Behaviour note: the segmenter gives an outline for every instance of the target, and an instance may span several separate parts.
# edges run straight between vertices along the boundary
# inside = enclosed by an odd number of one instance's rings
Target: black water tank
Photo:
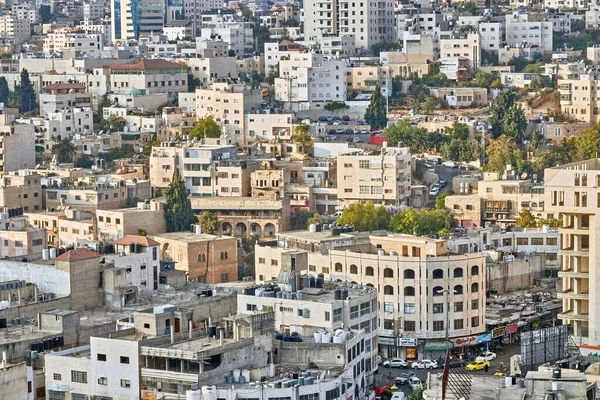
[[[342,290],[341,299],[344,300],[348,299],[349,295],[349,293],[348,289],[344,289]]]
[[[104,254],[105,248],[103,243],[99,243],[97,247],[97,252],[100,254]]]
[[[134,243],[130,243],[129,246],[129,253],[131,254],[135,253],[135,245]]]
[[[316,286],[316,279],[313,275],[309,276],[309,286],[307,287],[315,288]]]
[[[561,377],[561,369],[559,368],[554,368],[552,374],[552,378],[555,379],[560,379]]]
[[[342,298],[342,290],[340,289],[335,289],[334,292],[334,299],[337,300],[341,300]]]
[[[136,254],[141,253],[141,245],[139,243],[135,243],[134,248]]]
[[[8,328],[7,327],[7,319],[4,317],[0,317],[0,329]]]
[[[216,335],[216,330],[217,332],[216,326],[212,325],[210,326],[208,326],[208,336],[211,337],[215,337]]]
[[[59,336],[58,339],[59,347],[63,347],[64,345],[64,336]]]

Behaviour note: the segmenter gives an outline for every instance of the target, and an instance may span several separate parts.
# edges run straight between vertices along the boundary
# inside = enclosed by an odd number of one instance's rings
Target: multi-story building
[[[599,80],[597,76],[593,74],[583,74],[577,79],[558,79],[558,86],[560,97],[561,113],[569,118],[580,121],[592,124],[596,124],[600,122],[598,108],[598,98],[596,94],[596,90]]]
[[[378,85],[379,86],[381,94],[386,97],[390,96],[392,91],[392,71],[390,67],[386,65],[386,66],[375,65],[371,66],[368,65],[348,66],[346,79],[347,83],[347,90],[358,93],[373,93]]]
[[[370,200],[379,205],[399,205],[404,203],[410,195],[411,175],[411,156],[409,148],[399,148],[383,147],[380,154],[370,155],[342,155],[337,157],[338,198],[340,205],[344,206],[364,200]]]
[[[244,139],[244,119],[246,113],[253,113],[260,109],[262,96],[260,91],[240,83],[218,83],[216,82],[207,88],[196,88],[196,114],[197,118],[202,118],[210,116],[214,117],[215,121],[222,127],[223,135],[231,139],[233,144],[245,144]]]
[[[31,124],[17,123],[12,115],[0,115],[0,172],[5,173],[35,167],[35,127]]]
[[[41,177],[36,173],[24,170],[14,171],[8,173],[0,174],[0,207],[5,209],[22,208],[22,212],[38,212],[42,210],[42,194]]]
[[[591,5],[587,11],[586,9],[585,16],[585,25],[587,29],[596,29],[600,28],[600,6],[596,5]]]
[[[36,212],[26,214],[30,225],[45,230],[47,234],[47,244],[51,247],[65,247],[72,246],[76,248],[82,247],[93,242],[96,236],[94,222],[92,213],[72,209],[68,209],[61,212]]]
[[[553,51],[553,23],[546,21],[532,21],[524,20],[522,14],[518,16],[515,12],[515,15],[506,15],[506,42],[507,46],[527,45],[539,47],[541,51]]]
[[[163,233],[149,236],[155,241],[159,243],[161,250],[161,260],[174,262],[177,270],[186,271],[188,278],[209,284],[221,283],[238,280],[238,258],[237,237],[219,236],[201,233],[200,225],[195,225],[195,232],[181,232]]]
[[[215,170],[216,177],[215,188],[215,195],[219,197],[248,197],[251,195],[250,178],[252,172],[259,168],[259,162],[241,161],[222,161],[217,164]]]
[[[41,254],[43,249],[47,248],[46,233],[45,229],[28,226],[27,219],[23,214],[22,209],[5,209],[6,212],[0,213],[0,257],[4,258],[23,257]]]
[[[157,2],[150,0],[140,0],[133,6],[128,2],[120,0],[110,0],[110,8],[112,19],[112,23],[111,28],[113,41],[118,42],[126,41],[130,39],[139,39],[140,35],[146,34],[162,32],[164,24],[165,10],[165,2]]]
[[[50,113],[55,113],[59,111],[67,110],[72,112],[76,108],[80,108],[87,107],[88,109],[92,107],[91,95],[87,93],[85,85],[80,83],[56,83],[43,87],[43,92],[39,95],[40,111],[41,116],[46,116]]]
[[[91,107],[67,107],[55,112],[47,112],[44,121],[44,125],[45,139],[50,139],[59,135],[63,136],[66,132],[67,137],[76,134],[85,134],[91,132],[93,129],[93,112]],[[57,107],[59,105],[55,103]]]
[[[535,55],[539,54],[543,54],[544,50],[538,46],[535,46],[527,44],[517,44],[513,46],[507,46],[500,48],[498,54],[498,58],[499,64],[507,64],[511,60],[515,58],[524,58],[530,61],[532,61]]]
[[[57,52],[62,53],[66,56],[80,57],[86,55],[94,57],[100,56],[100,51],[104,46],[103,35],[98,33],[87,33],[75,29],[71,30],[63,30],[50,33],[44,37],[43,49],[44,53],[51,54]]]
[[[481,64],[481,41],[479,33],[470,33],[461,38],[440,39],[440,58],[443,63],[445,60],[448,65],[455,65],[456,72],[452,74],[447,74],[447,76],[455,76],[459,80],[468,80],[472,72],[476,70]],[[441,72],[446,72],[441,70]]]
[[[394,1],[386,1],[361,3],[346,1],[339,1],[329,0],[323,1],[311,0],[304,3],[304,35],[306,40],[311,40],[323,31],[333,35],[353,34],[355,39],[355,47],[362,53],[369,53],[373,45],[383,41],[393,41],[396,37],[394,30]]]
[[[221,9],[223,12],[224,0],[183,0],[183,15],[185,15],[185,18],[191,20],[193,24],[193,30],[196,37],[197,37],[201,28],[203,23],[202,18],[203,14],[212,10]]]
[[[483,22],[483,21],[478,24],[478,31],[480,36],[481,42],[481,49],[488,51],[497,51],[502,48],[504,42],[504,38],[505,32],[504,33],[505,26],[503,22],[495,20],[497,21],[489,21]]]
[[[12,4],[12,13],[19,19],[28,19],[31,24],[36,24],[40,22],[39,8],[36,8],[35,3],[24,3],[20,4]]]
[[[270,142],[276,140],[290,140],[293,133],[293,114],[269,114],[250,113],[245,114],[244,133],[245,143],[264,142]]]
[[[558,229],[562,235],[561,248],[558,253],[561,258],[562,268],[557,275],[562,279],[562,289],[557,293],[557,297],[563,300],[563,310],[558,316],[569,328],[571,334],[584,344],[598,344],[600,309],[594,306],[598,300],[596,296],[599,292],[596,287],[598,281],[598,256],[595,251],[600,247],[595,231],[598,225],[598,211],[600,203],[600,196],[596,188],[600,182],[600,159],[589,159],[544,170],[546,207],[548,214],[561,219],[563,228]]]
[[[182,60],[189,68],[189,73],[206,85],[210,82],[224,78],[234,77],[237,76],[235,57],[221,56],[211,56],[213,57],[191,58]]]
[[[586,65],[584,61],[580,60],[577,62],[569,62],[565,59],[558,60],[552,60],[552,62],[544,64],[544,74],[548,75],[553,76],[559,79],[578,79],[582,75],[586,73]]]
[[[108,6],[108,1],[104,0],[90,0],[83,3],[83,19],[86,21],[96,21],[102,19],[105,15],[106,10]]]
[[[200,37],[203,39],[216,39],[221,40],[229,44],[229,50],[233,52],[235,56],[251,55],[254,51],[253,23],[247,22],[233,10],[228,10],[219,8],[204,12],[202,12],[201,29]]]
[[[31,38],[31,24],[29,18],[18,18],[16,15],[9,13],[0,16],[0,38],[5,42],[12,44],[22,44]]]
[[[277,234],[277,247],[256,246],[255,257],[257,283],[269,282],[288,266],[293,265],[298,273],[319,274],[326,281],[354,282],[376,288],[378,292],[379,308],[379,351],[388,357],[396,356],[408,359],[436,358],[444,353],[447,346],[444,340],[447,323],[449,338],[454,339],[473,336],[485,332],[485,256],[480,251],[458,255],[448,252],[446,240],[405,235],[357,233],[340,233],[337,229],[318,232],[302,231]]]
[[[98,240],[105,241],[117,240],[127,235],[136,235],[143,233],[148,235],[161,233],[166,231],[166,221],[164,215],[164,211],[160,202],[152,200],[151,201],[138,203],[136,208],[130,208],[106,210],[96,210],[95,217],[96,236]]]
[[[450,107],[462,107],[483,106],[487,104],[487,88],[450,87],[452,88],[438,87],[436,88],[430,88],[430,93],[431,95],[447,102]]]

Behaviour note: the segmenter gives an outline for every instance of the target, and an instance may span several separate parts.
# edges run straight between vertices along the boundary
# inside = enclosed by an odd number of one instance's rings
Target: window
[[[557,245],[557,238],[546,238],[546,245]]]
[[[71,382],[78,383],[83,383],[87,384],[87,372],[85,371],[81,371],[71,370]]]
[[[265,262],[265,258],[261,257],[259,257],[258,262],[262,264],[266,263]]]
[[[105,362],[106,360],[106,354],[104,354],[98,353],[97,356],[97,361],[101,361]]]
[[[277,266],[278,264],[278,260],[274,259],[271,259],[271,265],[273,266]]]
[[[463,312],[463,302],[454,302],[454,312]]]
[[[350,273],[353,274],[358,274],[358,269],[356,265],[352,264],[350,267]]]
[[[478,305],[478,299],[476,299],[471,301],[471,309],[473,310],[477,310],[479,308]]]
[[[387,278],[393,278],[394,274],[392,269],[390,268],[385,268],[384,271],[384,277]]]
[[[543,245],[543,238],[539,237],[541,238],[531,238],[531,245],[534,246],[538,246]]]
[[[36,239],[32,240],[32,245],[35,246],[41,246],[43,244],[43,240],[41,239]]]
[[[325,312],[325,321],[330,321],[330,312],[326,311]]]
[[[414,321],[406,321],[405,319],[404,324],[404,330],[408,332],[412,332],[416,331],[416,322]]]
[[[415,296],[415,288],[412,286],[406,286],[404,289],[404,296]]]
[[[459,278],[463,277],[463,269],[461,268],[455,268],[453,272],[453,277],[455,278]]]
[[[476,265],[475,265],[471,267],[471,275],[474,276],[479,274],[479,267]]]
[[[459,330],[464,329],[464,321],[461,319],[457,319],[455,320],[454,321],[454,330]]]
[[[528,238],[517,238],[517,244],[518,246],[522,246],[525,245],[525,246],[529,244],[529,242]]]
[[[123,364],[129,364],[129,357],[124,356],[120,356],[120,363]]]
[[[370,166],[370,161],[368,160],[359,160],[359,168],[362,169],[368,169]]]
[[[365,271],[365,275],[368,276],[374,276],[374,271],[373,267],[368,267],[370,266],[366,267]]]
[[[435,279],[443,279],[443,270],[441,269],[434,269],[432,273],[432,278]]]
[[[394,294],[394,290],[393,286],[389,285],[385,285],[384,288],[384,294],[387,295],[392,295]]]
[[[407,314],[415,313],[415,303],[404,303],[404,313],[409,313]]]
[[[99,377],[98,380],[98,384],[101,385],[105,386],[108,385],[108,381],[107,377]]]
[[[473,293],[477,293],[478,291],[478,283],[476,282],[471,285],[471,292]]]
[[[471,318],[471,327],[478,327],[479,325],[479,316],[476,316]]]
[[[23,242],[21,241],[15,241],[15,247],[23,247]]]
[[[246,304],[246,307],[247,311],[255,311],[257,308],[258,307],[254,304]],[[299,309],[299,310],[301,314],[301,309]]]
[[[343,272],[343,267],[341,263],[336,263],[334,266],[335,273],[336,272]]]
[[[131,387],[131,383],[130,380],[121,379],[121,387],[125,388],[129,388]]]
[[[454,289],[454,294],[463,294],[463,286],[461,285],[455,285],[453,291]]]
[[[393,313],[394,311],[394,303],[385,302],[384,305],[384,312],[387,313]]]
[[[444,307],[443,303],[434,303],[432,308],[432,312],[435,314],[436,313],[443,313],[444,311]]]
[[[60,380],[58,381],[62,380],[62,378],[61,374],[55,373],[53,375],[53,379],[56,380]]]
[[[433,321],[433,331],[443,331],[444,329],[444,321]]]
[[[338,308],[333,310],[333,322],[337,322],[341,321],[343,316],[342,315],[342,308]]]
[[[439,286],[435,286],[437,287],[434,287],[432,292],[433,296],[439,296],[443,295],[443,287]]]
[[[404,270],[404,279],[415,279],[415,271],[411,269],[406,269],[408,270]]]

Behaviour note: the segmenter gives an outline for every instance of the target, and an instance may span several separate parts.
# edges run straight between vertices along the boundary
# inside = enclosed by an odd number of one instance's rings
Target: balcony
[[[557,317],[559,319],[575,321],[588,321],[589,319],[589,314],[587,313],[575,313],[571,310],[569,310],[558,314]]]
[[[571,225],[572,226],[563,227],[558,229],[558,232],[562,234],[579,234],[577,235],[585,234],[589,234],[589,227],[581,227],[577,228]]]
[[[589,290],[581,290],[581,292],[580,293],[576,293],[572,290],[565,290],[567,291],[558,292],[557,294],[557,298],[562,299],[584,300],[588,300],[589,298]]]
[[[574,256],[578,256],[589,257],[589,248],[584,248],[580,250],[575,250],[572,246],[571,248],[561,249],[557,253],[560,257],[561,255]]]
[[[570,270],[562,270],[558,271],[558,277],[561,278],[578,278],[589,279],[589,271],[585,272],[576,272],[572,269],[568,269]]]

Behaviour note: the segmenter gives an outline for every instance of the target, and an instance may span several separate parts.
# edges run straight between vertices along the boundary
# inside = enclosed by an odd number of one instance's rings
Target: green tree
[[[111,115],[106,118],[101,120],[99,125],[99,129],[108,132],[122,132],[126,126],[126,122],[123,118]]]
[[[503,172],[506,168],[506,164],[511,164],[513,167],[518,164],[518,160],[522,160],[522,155],[515,143],[514,139],[505,135],[501,135],[498,139],[492,139],[486,149],[487,161],[485,168],[486,171]]]
[[[562,221],[559,219],[552,217],[548,217],[550,218],[543,219],[539,219],[537,223],[538,223],[538,227],[541,227],[545,225],[555,228],[561,228],[562,226]]]
[[[403,119],[396,124],[386,129],[385,134],[389,145],[392,146],[409,147],[413,153],[420,153],[432,149],[437,150],[449,139],[445,135],[435,132],[430,132],[426,129],[412,125],[409,119]]]
[[[8,104],[9,90],[7,81],[5,77],[1,75],[0,80],[0,102],[4,104],[7,108]]]
[[[519,212],[519,213],[516,218],[516,225],[523,228],[530,228],[537,227],[537,223],[536,219],[530,211],[524,208]]]
[[[485,72],[480,70],[477,70],[473,82],[476,86],[483,88],[489,88],[494,80],[494,75]]]
[[[343,225],[351,225],[357,231],[372,231],[386,229],[388,228],[390,222],[391,216],[385,207],[376,207],[372,201],[366,202],[362,201],[352,204],[343,210],[342,216],[337,221]]]
[[[451,138],[461,140],[467,140],[470,134],[468,126],[466,124],[458,122],[459,121],[454,121],[451,127],[445,127],[444,133]]]
[[[381,52],[392,51],[396,51],[401,49],[403,45],[399,42],[395,41],[381,41],[372,46],[371,49],[374,56],[377,57],[379,56]]]
[[[144,156],[148,157],[151,155],[152,149],[154,146],[158,146],[160,145],[160,141],[158,138],[154,138],[154,139],[143,146],[142,153]]]
[[[503,129],[504,134],[513,138],[514,138],[517,144],[521,144],[524,138],[526,130],[527,124],[527,120],[521,107],[519,103],[513,103],[509,108],[505,114],[502,121]]]
[[[307,225],[314,224],[321,224],[325,222],[318,213],[314,213],[312,217],[308,219],[307,224]]]
[[[201,80],[198,78],[194,77],[194,75],[192,74],[188,74],[188,92],[195,92],[196,88],[201,86]]]
[[[165,192],[165,197],[166,201],[164,211],[167,232],[173,232],[188,231],[191,225],[198,222],[198,218],[194,215],[188,195],[185,183],[181,177],[178,169],[175,169],[172,180]]]
[[[217,214],[213,211],[204,211],[198,220],[198,223],[201,227],[202,232],[208,234],[215,234],[219,229],[219,222]]]
[[[364,117],[367,124],[369,124],[373,131],[382,129],[387,126],[387,113],[386,102],[382,95],[380,91],[379,85],[377,85],[373,94],[369,105],[366,110]]]
[[[436,97],[430,96],[426,96],[423,101],[419,106],[419,110],[422,114],[429,115],[433,114],[434,111],[438,108],[439,108],[440,102]]]
[[[147,236],[147,232],[146,230],[142,228],[138,228],[138,234],[139,236],[143,236],[143,237]]]
[[[544,140],[544,135],[538,130],[536,130],[533,134],[531,143],[533,148],[536,149],[538,149],[541,143],[542,144]]]
[[[529,63],[526,65],[524,67],[522,71],[522,72],[527,73],[540,73],[541,68],[543,67],[543,63],[542,62],[539,62],[535,63]]]
[[[418,210],[410,207],[407,207],[402,212],[395,215],[390,224],[390,228],[393,232],[416,235],[442,234],[448,232],[455,224],[448,210],[444,208],[431,210],[426,208]]]
[[[196,121],[189,135],[193,138],[219,138],[221,135],[221,129],[217,123],[212,116],[206,116],[208,117],[201,118]]]
[[[301,123],[294,127],[293,132],[294,132],[291,137],[292,142],[301,144],[306,145],[310,144],[312,141],[312,137],[310,134],[310,128],[306,123]]]
[[[590,128],[589,128],[581,132],[575,139],[576,146],[577,152],[577,159],[584,160],[582,159],[596,158],[600,153],[600,124]]]
[[[73,157],[75,153],[75,147],[69,138],[63,138],[52,146],[52,154],[56,156],[58,163],[69,163],[73,162]]]
[[[445,202],[446,197],[456,194],[451,190],[447,190],[442,192],[436,197],[435,204],[435,209],[440,210],[444,210],[446,209]]]
[[[497,95],[491,108],[491,114],[490,121],[492,128],[492,134],[495,139],[504,133],[504,126],[505,120],[504,118],[508,111],[516,102],[517,98],[515,92],[504,91],[506,92],[501,92]]]
[[[293,212],[290,217],[291,230],[306,230],[308,225],[308,220],[314,215],[310,212],[305,210],[299,210]]]
[[[109,98],[108,93],[105,93],[102,97],[100,102],[99,103],[97,113],[94,114],[94,123],[101,123],[104,118],[103,119],[104,112],[103,112],[105,107],[110,107],[111,105]]]
[[[349,106],[344,102],[333,101],[325,104],[324,108],[326,111],[337,112],[337,111],[349,109]]]
[[[27,69],[22,69],[20,76],[20,82],[16,91],[18,92],[20,103],[20,112],[28,112],[34,110],[36,107],[36,96],[34,88],[29,76]]]

